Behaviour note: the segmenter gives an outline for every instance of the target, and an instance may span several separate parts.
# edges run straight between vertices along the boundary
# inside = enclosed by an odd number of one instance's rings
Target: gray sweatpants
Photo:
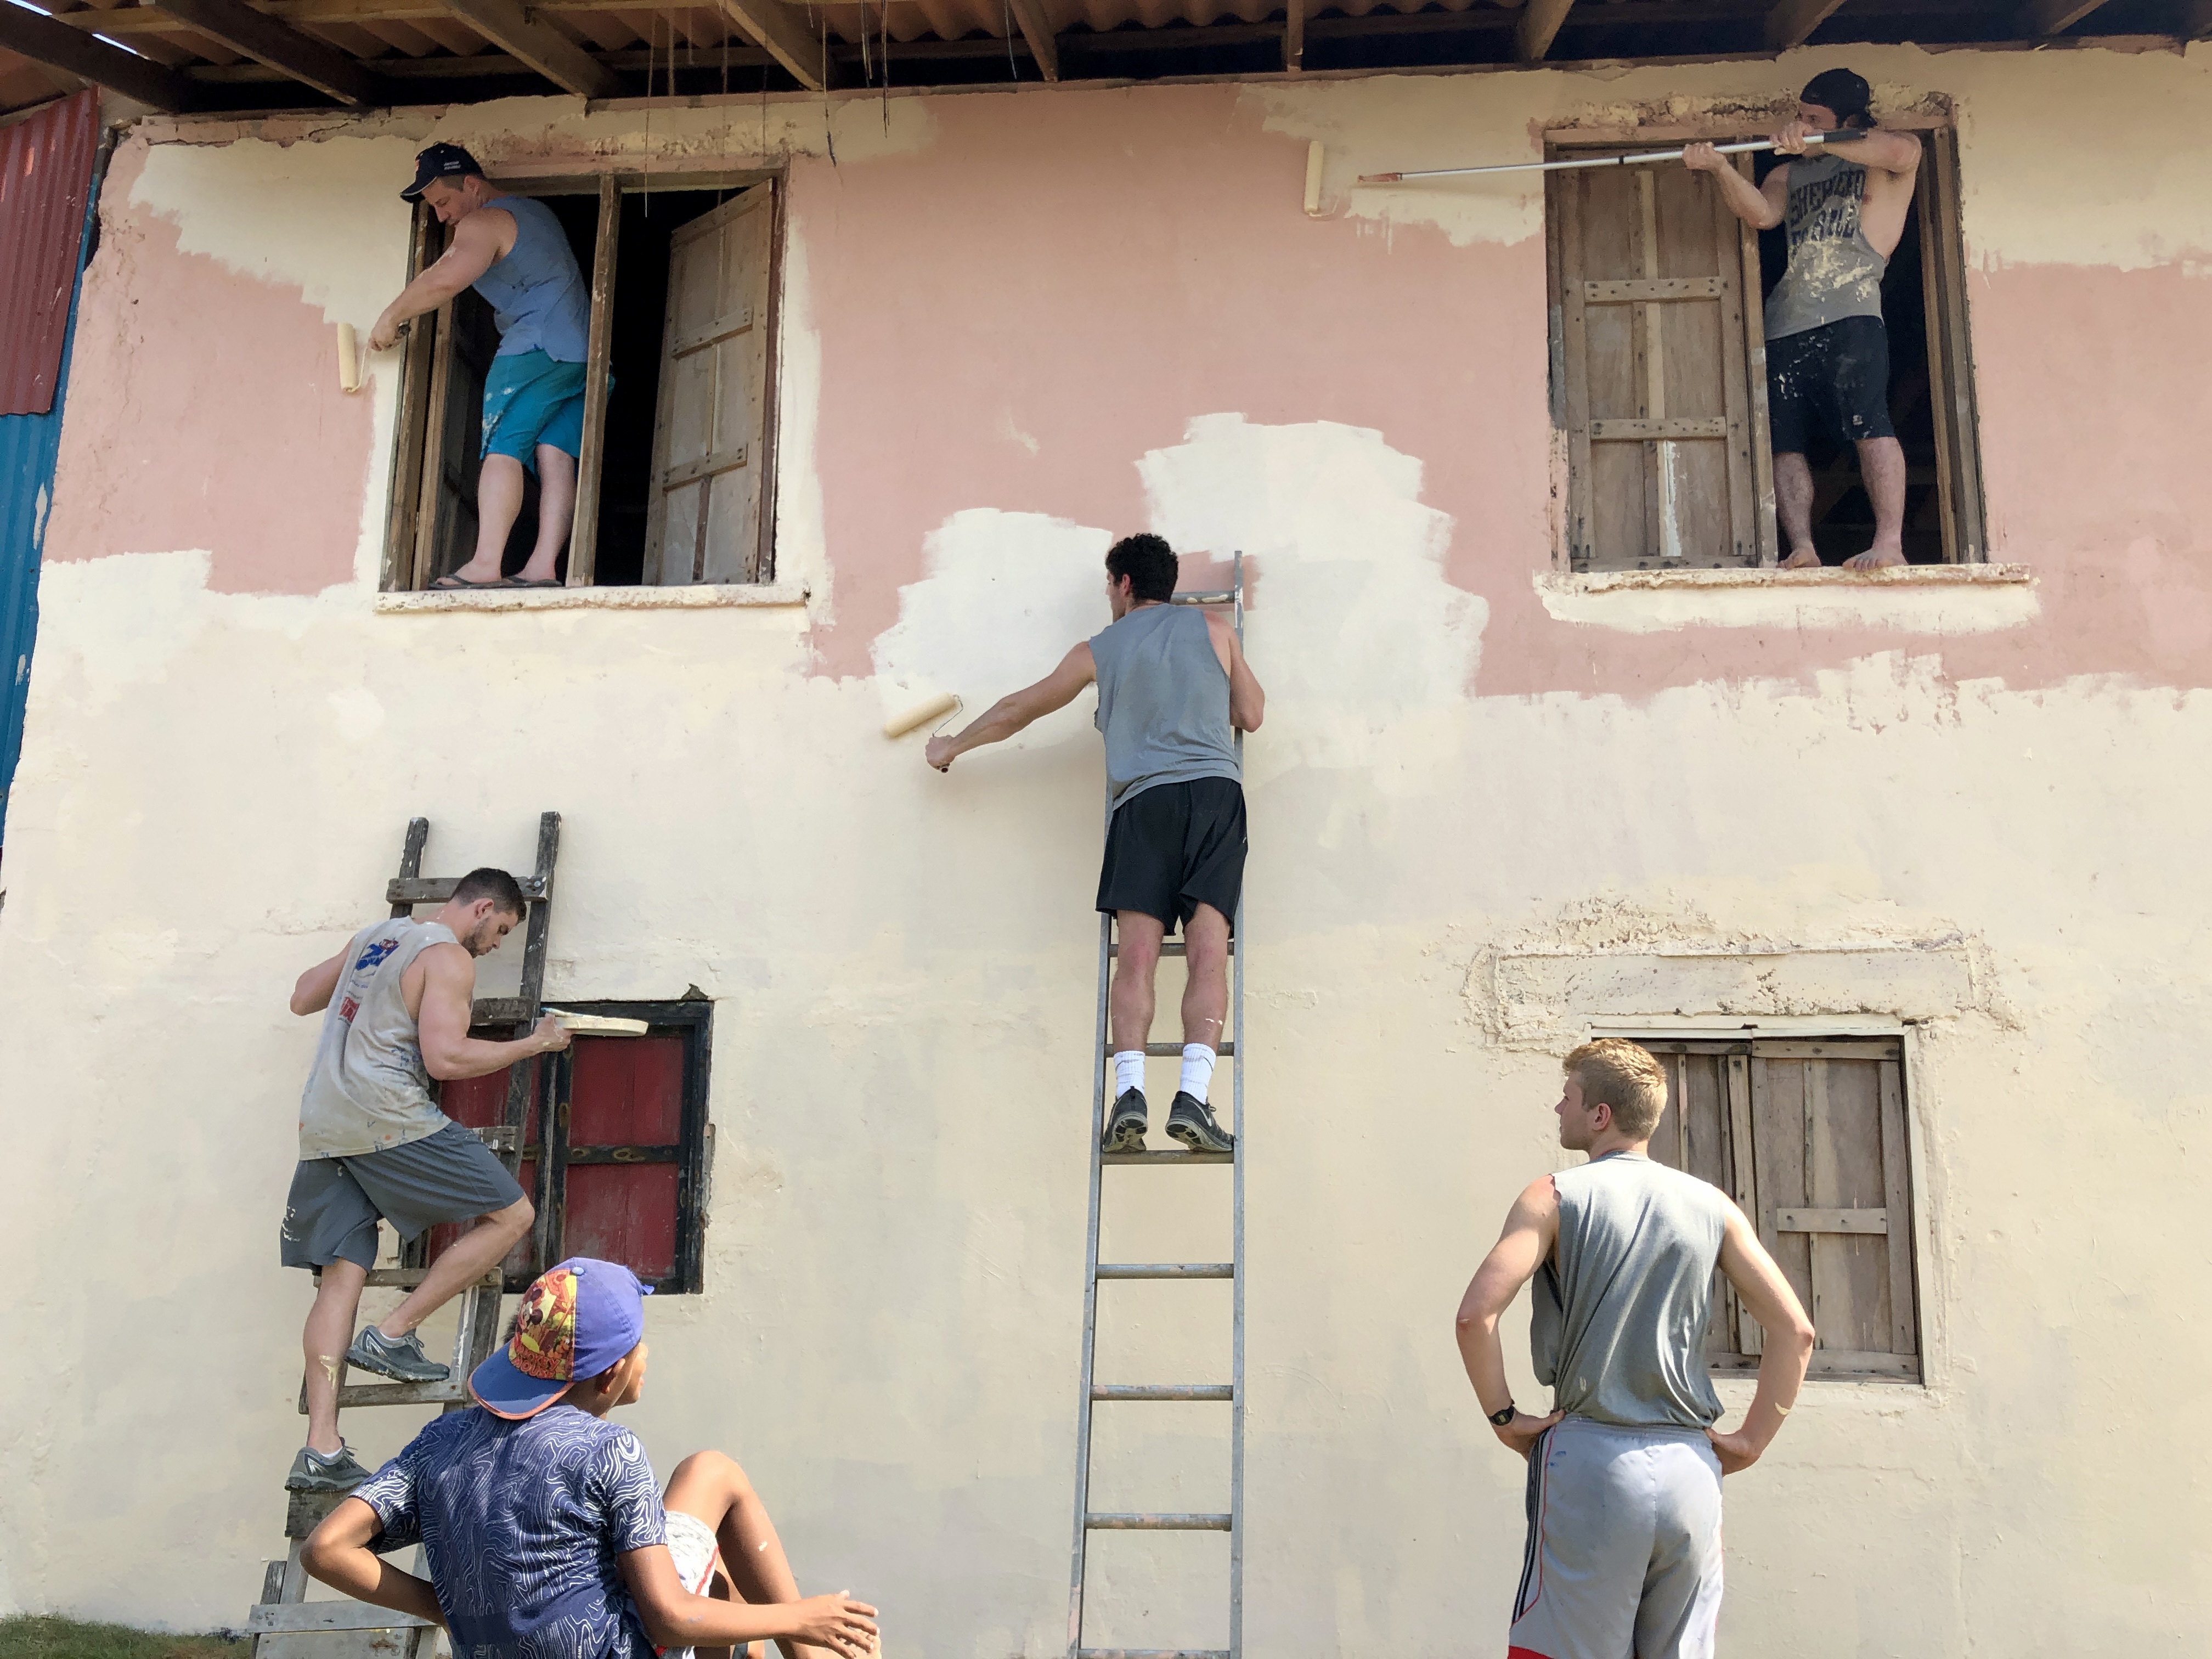
[[[1657,1427],[1625,1428],[1570,1415],[1542,1437],[1529,1458],[1527,1553],[1510,1637],[1509,1659],[1708,1659],[1713,1654],[1723,1587],[1721,1469],[1703,1431]]]

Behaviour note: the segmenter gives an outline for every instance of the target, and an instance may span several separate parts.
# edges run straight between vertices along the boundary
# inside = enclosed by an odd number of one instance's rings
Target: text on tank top
[[[1851,316],[1881,316],[1881,283],[1888,262],[1866,239],[1862,221],[1868,169],[1859,164],[1826,154],[1790,160],[1786,219],[1790,264],[1765,304],[1765,336],[1770,340],[1806,331]]]
[[[1109,805],[1113,809],[1155,786],[1206,778],[1242,779],[1230,716],[1228,677],[1216,653],[1204,615],[1194,608],[1158,603],[1133,610],[1090,640],[1099,695],[1096,724],[1104,738]]]
[[[1531,1349],[1537,1380],[1553,1388],[1555,1410],[1626,1426],[1704,1427],[1722,1414],[1705,1353],[1715,1273],[1726,1224],[1727,1200],[1711,1184],[1638,1155],[1620,1152],[1553,1176],[1559,1206],[1559,1236],[1554,1258],[1540,1267],[1532,1284]]]
[[[449,1121],[439,1109],[421,1054],[417,1018],[406,1009],[402,979],[417,956],[431,945],[459,943],[452,930],[441,924],[394,917],[365,928],[352,939],[325,1018],[300,1113],[301,1159],[359,1156],[409,1143],[441,1130]]]
[[[515,243],[472,286],[494,308],[501,340],[496,355],[505,356],[540,349],[557,362],[582,362],[586,359],[589,317],[588,291],[572,249],[556,215],[541,202],[525,196],[501,195],[487,204],[511,214],[515,224]]]

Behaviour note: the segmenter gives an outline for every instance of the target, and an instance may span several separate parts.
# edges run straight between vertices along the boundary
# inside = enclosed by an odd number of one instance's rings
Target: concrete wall
[[[0,1604],[194,1626],[240,1620],[276,1534],[307,1290],[274,1249],[311,1027],[283,1012],[290,980],[370,915],[410,814],[433,819],[432,866],[526,860],[541,807],[568,819],[549,988],[564,997],[714,996],[717,1166],[704,1295],[653,1306],[651,1397],[631,1414],[659,1463],[718,1443],[753,1469],[808,1584],[878,1600],[895,1654],[1047,1656],[1062,1646],[1074,1423],[1100,766],[1086,701],[940,777],[878,722],[939,687],[984,702],[1102,623],[1098,555],[1136,527],[1257,565],[1249,647],[1273,701],[1249,757],[1249,1650],[1256,1654],[1497,1652],[1521,1548],[1520,1468],[1495,1447],[1458,1370],[1449,1316],[1513,1191],[1547,1167],[1556,1054],[1592,1027],[1909,1030],[1928,1383],[1814,1385],[1765,1463],[1732,1483],[1728,1644],[1736,1653],[2189,1652],[2206,1622],[2208,1504],[2184,1429],[2204,1407],[2202,1022],[2206,878],[2187,838],[2207,796],[2212,162],[2212,56],[2170,54],[1854,52],[1889,107],[1944,94],[1957,106],[1993,554],[2033,580],[1955,590],[1894,585],[1601,590],[1555,575],[1540,197],[1534,183],[1356,194],[1356,173],[1529,154],[1543,129],[1784,98],[1834,53],[1708,67],[1097,89],[601,110],[549,99],[356,121],[146,128],[118,154],[84,301],[0,918],[0,1087],[16,1177],[0,1217],[12,1378],[0,1473]],[[592,155],[790,167],[776,605],[410,612],[376,604],[394,378],[339,396],[330,323],[368,320],[403,276],[406,159],[434,135],[513,167]],[[1103,1544],[1095,1640],[1218,1643],[1220,1540]],[[1218,1407],[1162,1407],[1101,1440],[1099,1503],[1201,1509],[1222,1499]],[[1221,1286],[1115,1287],[1101,1374],[1129,1381],[1219,1374]],[[1218,1251],[1217,1190],[1195,1171],[1165,1176],[1109,1234],[1124,1260]],[[1309,138],[1328,143],[1326,218],[1298,210]],[[348,1425],[372,1459],[412,1428],[399,1412]]]

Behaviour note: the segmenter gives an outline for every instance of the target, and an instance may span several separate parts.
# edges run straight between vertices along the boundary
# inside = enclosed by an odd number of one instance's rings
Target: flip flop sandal
[[[525,580],[519,579],[508,579],[505,585],[517,588],[527,589],[547,588],[557,588],[565,585],[560,578]]]
[[[431,591],[459,591],[507,588],[518,585],[503,576],[480,581],[469,580],[449,574],[435,580],[431,585]]]

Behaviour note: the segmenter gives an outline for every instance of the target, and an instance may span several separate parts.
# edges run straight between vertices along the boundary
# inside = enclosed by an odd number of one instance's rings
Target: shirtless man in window
[[[1759,231],[1787,223],[1790,264],[1765,305],[1770,418],[1778,514],[1790,548],[1783,568],[1815,568],[1820,562],[1812,536],[1813,480],[1804,452],[1808,432],[1815,421],[1856,447],[1861,476],[1876,514],[1873,546],[1844,562],[1845,568],[1870,569],[1905,564],[1901,539],[1907,468],[1889,416],[1887,344],[1881,304],[1881,280],[1911,210],[1923,147],[1910,133],[1873,131],[1869,82],[1840,66],[1820,73],[1802,92],[1796,118],[1773,135],[1778,151],[1798,158],[1776,167],[1755,186],[1707,143],[1686,147],[1684,165],[1714,175],[1732,212]],[[1868,130],[1866,137],[1807,149],[1807,135],[1846,128]]]

